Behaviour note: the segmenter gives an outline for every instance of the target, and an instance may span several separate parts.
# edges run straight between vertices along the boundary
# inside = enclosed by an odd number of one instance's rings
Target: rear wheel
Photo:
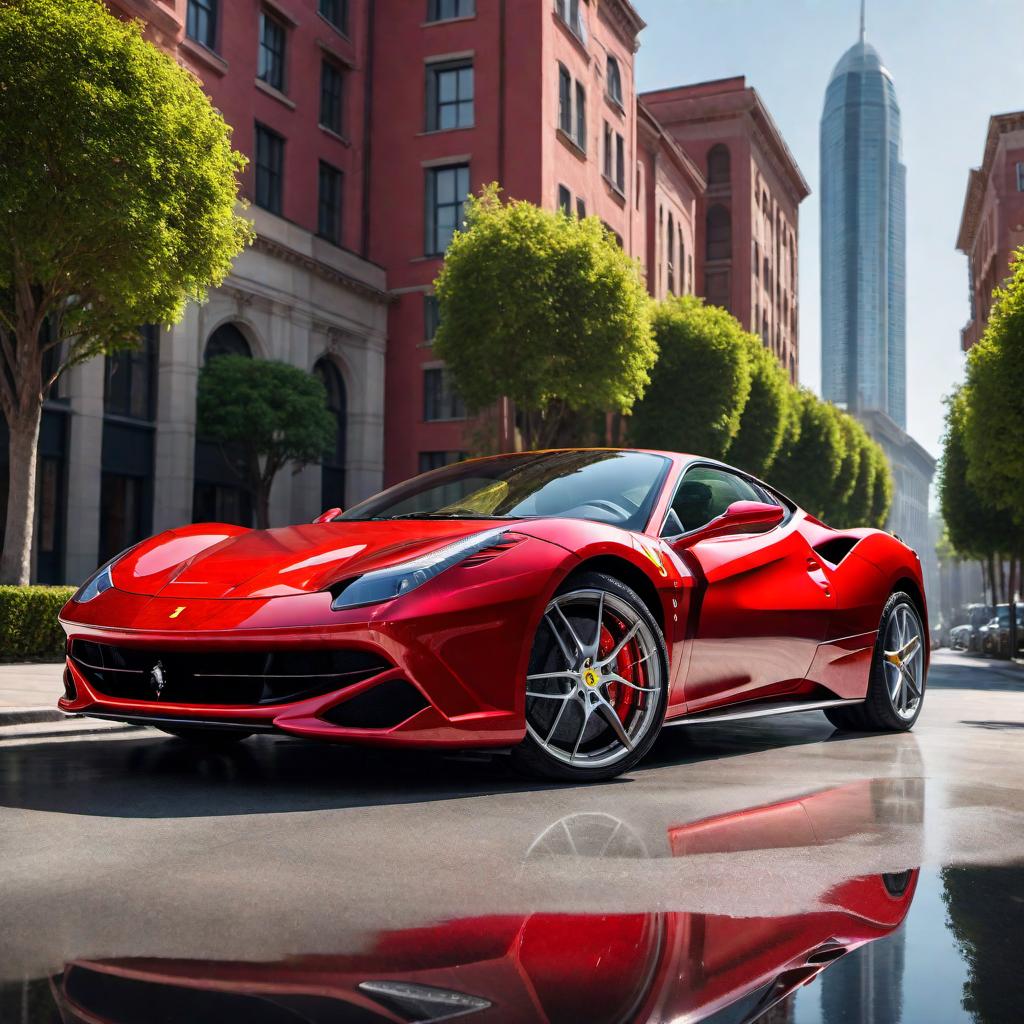
[[[636,765],[653,745],[663,722],[667,703],[667,659],[661,631],[649,610],[635,592],[615,578],[601,573],[586,573],[572,579],[549,603],[534,639],[526,680],[526,739],[513,753],[515,765],[526,773],[559,780],[596,781],[612,778]]]
[[[210,748],[229,747],[251,736],[251,732],[233,729],[222,729],[199,726],[156,726],[160,731],[194,745]]]
[[[918,611],[911,598],[903,591],[891,595],[884,608],[874,649],[866,701],[862,705],[825,710],[826,716],[833,725],[845,731],[907,731],[912,728],[922,710],[926,681],[924,631]]]

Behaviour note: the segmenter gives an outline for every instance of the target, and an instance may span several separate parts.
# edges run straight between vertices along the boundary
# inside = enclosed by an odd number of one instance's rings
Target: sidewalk
[[[56,708],[57,698],[63,694],[62,678],[64,665],[60,663],[22,663],[0,664],[0,725],[11,725],[27,723],[62,721],[67,717]]]

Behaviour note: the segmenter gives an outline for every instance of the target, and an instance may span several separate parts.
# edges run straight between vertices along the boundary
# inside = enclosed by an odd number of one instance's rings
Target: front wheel
[[[637,764],[651,748],[665,719],[668,691],[668,666],[664,640],[657,623],[638,594],[617,579],[601,573],[585,573],[571,579],[548,605],[533,642],[525,684],[526,738],[513,752],[515,767],[531,775],[569,781],[598,781],[613,778]]]
[[[922,709],[926,683],[925,643],[923,627],[916,607],[907,593],[895,592],[889,598],[883,611],[874,650],[865,703],[854,707],[835,708],[824,711],[833,726],[846,731],[902,732],[912,729]]]

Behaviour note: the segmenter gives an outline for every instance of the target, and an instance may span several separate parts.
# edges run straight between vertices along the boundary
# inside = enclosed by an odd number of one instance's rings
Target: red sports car
[[[60,614],[68,639],[63,711],[147,724],[196,740],[236,739],[261,731],[384,746],[509,748],[522,770],[558,779],[603,780],[633,767],[650,749],[661,727],[820,709],[841,730],[908,730],[922,710],[928,658],[925,599],[919,558],[897,538],[875,529],[831,530],[765,482],[714,460],[666,452],[602,449],[519,453],[467,461],[416,477],[343,512],[332,510],[311,524],[260,531],[224,524],[192,524],[146,540],[106,564],[84,584]]]

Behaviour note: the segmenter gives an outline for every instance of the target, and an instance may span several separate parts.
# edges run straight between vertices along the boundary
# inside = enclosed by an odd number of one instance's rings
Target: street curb
[[[34,707],[0,707],[0,726],[62,721],[76,716],[66,714],[54,707],[42,706]]]

